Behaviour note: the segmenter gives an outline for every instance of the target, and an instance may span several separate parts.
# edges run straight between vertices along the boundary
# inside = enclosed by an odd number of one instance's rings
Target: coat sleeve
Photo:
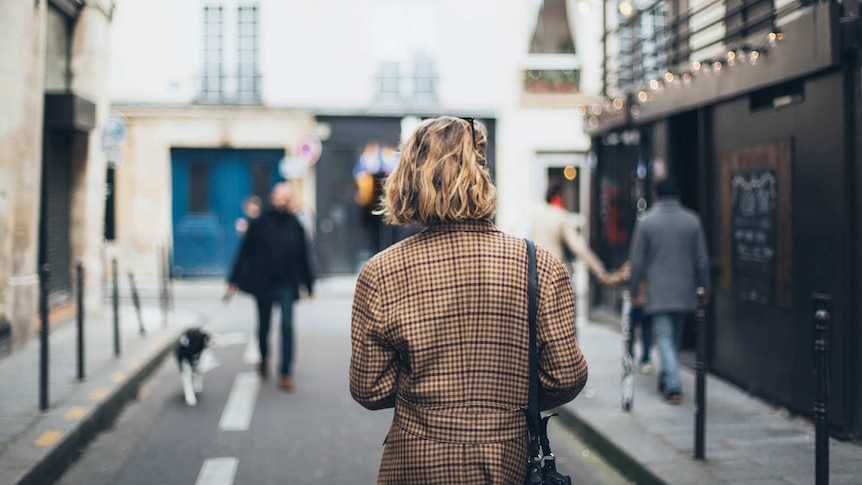
[[[397,364],[398,357],[396,352],[384,337],[385,318],[380,293],[379,281],[372,261],[367,264],[359,274],[354,295],[352,311],[351,334],[352,348],[349,371],[349,385],[352,398],[366,408],[373,410],[394,407],[398,369]]]
[[[242,265],[247,263],[254,244],[260,231],[260,223],[258,219],[252,219],[241,241],[239,249],[234,259],[228,282],[232,284],[238,284],[240,270]]]
[[[543,265],[551,270],[542,279],[540,270],[539,306],[538,317],[538,356],[540,399],[540,409],[544,410],[559,406],[574,399],[585,385],[588,375],[587,363],[575,338],[574,330],[575,318],[574,298],[570,276],[562,264],[546,253],[547,264]]]
[[[644,239],[643,228],[640,220],[636,222],[633,232],[629,254],[629,260],[631,263],[631,273],[628,288],[631,296],[639,295],[639,285],[644,275],[646,255],[646,245]]]

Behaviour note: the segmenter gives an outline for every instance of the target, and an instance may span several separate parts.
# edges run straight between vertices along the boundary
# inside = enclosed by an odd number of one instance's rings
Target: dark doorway
[[[384,224],[382,218],[372,213],[376,209],[383,177],[382,168],[372,166],[400,143],[401,118],[394,117],[369,117],[363,116],[339,117],[319,116],[317,121],[330,125],[331,135],[323,143],[322,155],[316,166],[316,187],[317,227],[316,250],[321,273],[328,274],[348,274],[357,272],[369,257],[398,239],[398,229]]]
[[[705,214],[702,195],[702,186],[700,178],[698,123],[698,111],[691,111],[669,118],[668,123],[668,136],[669,142],[667,148],[669,160],[669,174],[676,182],[679,189],[681,203],[699,214]],[[681,351],[684,351],[681,357],[685,363],[693,365],[694,356],[691,352],[696,348],[696,329],[692,318],[690,316],[683,332]]]
[[[71,178],[71,149],[75,132],[71,130],[53,129],[44,131],[44,144],[42,184],[42,216],[39,258],[40,266],[46,263],[50,266],[49,293],[49,306],[53,307],[70,302],[72,294],[71,276],[70,213],[72,183]]]

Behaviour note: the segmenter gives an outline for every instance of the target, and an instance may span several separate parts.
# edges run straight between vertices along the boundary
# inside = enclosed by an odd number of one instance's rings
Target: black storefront
[[[392,244],[419,231],[421,227],[390,226],[382,222],[382,217],[373,213],[377,208],[383,181],[397,159],[393,157],[401,139],[402,122],[406,116],[416,120],[439,115],[425,113],[400,115],[380,114],[317,114],[316,121],[326,127],[327,135],[323,141],[321,157],[316,165],[316,223],[315,252],[320,272],[324,274],[352,274],[358,272],[369,257]],[[493,177],[495,141],[495,120],[490,117],[475,118],[489,128],[488,161]]]
[[[641,54],[608,53],[605,67],[607,96],[602,103],[582,109],[593,140],[594,167],[591,242],[610,267],[625,261],[631,231],[639,211],[649,204],[652,180],[670,174],[681,184],[683,203],[700,214],[707,232],[715,292],[710,310],[709,370],[759,396],[801,415],[810,416],[814,400],[812,293],[826,293],[833,298],[831,339],[830,422],[837,437],[862,438],[862,344],[860,283],[862,258],[859,215],[862,210],[862,175],[859,154],[860,79],[856,3],[793,4],[778,9],[769,2],[751,2],[748,20],[740,16],[745,8],[728,1],[725,6],[724,55],[691,63],[695,30],[687,24],[692,17],[679,2],[667,2],[665,28],[655,50],[663,53],[655,77],[633,75],[647,73],[644,45],[630,45]],[[617,309],[619,294],[598,291],[593,303],[600,308]],[[626,19],[607,29],[618,33],[636,22]]]

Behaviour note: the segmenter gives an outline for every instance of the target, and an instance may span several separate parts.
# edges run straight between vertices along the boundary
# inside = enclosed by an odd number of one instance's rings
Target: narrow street
[[[227,305],[220,302],[221,286],[207,283],[179,288],[177,306],[193,308],[208,315],[208,330],[217,337],[212,353],[201,362],[205,369],[204,392],[197,407],[188,407],[183,400],[178,369],[173,358],[167,359],[141,389],[138,400],[128,405],[111,428],[91,443],[57,483],[64,485],[194,484],[198,485],[335,483],[340,484],[373,484],[392,410],[369,412],[353,402],[348,392],[347,372],[350,350],[349,336],[350,294],[327,294],[297,305],[295,328],[297,342],[294,392],[280,392],[273,378],[260,382],[253,370],[257,357],[254,341],[254,307],[252,299],[238,295]],[[552,421],[551,439],[560,465],[578,484],[623,484],[628,482],[559,423]]]

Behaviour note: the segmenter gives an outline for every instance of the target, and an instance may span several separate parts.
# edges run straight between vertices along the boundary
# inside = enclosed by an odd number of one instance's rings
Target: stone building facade
[[[80,260],[85,269],[87,285],[86,307],[95,311],[99,308],[105,165],[102,157],[99,126],[108,109],[105,94],[107,75],[107,50],[112,3],[100,0],[2,1],[0,6],[0,147],[0,249],[0,340],[17,344],[38,330],[39,268],[43,262],[52,266],[53,277],[48,286],[52,320],[60,320],[73,307],[73,265]]]

